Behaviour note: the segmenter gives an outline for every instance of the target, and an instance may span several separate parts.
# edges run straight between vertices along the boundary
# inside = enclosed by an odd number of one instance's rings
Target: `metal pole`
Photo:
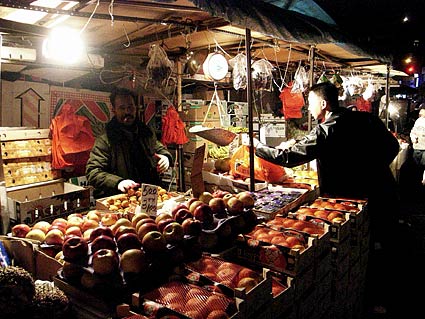
[[[246,28],[245,37],[246,63],[247,67],[247,93],[248,115],[248,127],[250,146],[249,145],[250,152],[249,156],[250,178],[250,190],[255,192],[255,181],[254,158],[254,152],[255,152],[253,144],[254,137],[253,136],[253,111],[252,88],[252,84],[251,61],[251,30]]]
[[[390,64],[387,64],[386,84],[386,90],[385,88],[386,94],[386,114],[385,123],[388,130],[389,122],[389,110],[390,92],[389,82],[390,74]]]
[[[178,146],[177,144],[177,153],[178,175],[178,191],[183,192],[185,192],[185,175],[184,162],[183,149],[183,145],[179,144]],[[177,109],[178,111],[182,111],[182,64],[179,60],[177,63]]]
[[[311,87],[314,83],[314,68],[315,50],[315,46],[311,46],[310,50],[309,59],[310,68],[309,73],[309,86]],[[312,117],[310,112],[308,112],[308,132],[310,132],[312,128]]]

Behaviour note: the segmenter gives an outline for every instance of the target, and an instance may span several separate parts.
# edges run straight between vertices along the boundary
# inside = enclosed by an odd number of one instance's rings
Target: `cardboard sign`
[[[205,187],[202,175],[202,170],[205,153],[205,144],[202,145],[195,150],[195,153],[192,166],[191,178],[191,182],[193,194],[194,197],[199,197],[200,194],[205,191]]]
[[[142,191],[140,203],[141,212],[143,212],[149,215],[150,216],[156,216],[157,210],[158,187],[159,186],[148,184],[142,184],[141,187],[141,191]]]

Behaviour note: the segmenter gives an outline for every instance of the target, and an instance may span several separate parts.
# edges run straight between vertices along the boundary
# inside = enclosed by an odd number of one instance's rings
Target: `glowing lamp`
[[[43,46],[42,50],[43,56],[54,61],[63,63],[68,64],[73,64],[79,61],[82,57],[85,50],[83,41],[80,37],[79,31],[69,28],[63,27],[52,29],[52,30],[48,38],[43,41]]]

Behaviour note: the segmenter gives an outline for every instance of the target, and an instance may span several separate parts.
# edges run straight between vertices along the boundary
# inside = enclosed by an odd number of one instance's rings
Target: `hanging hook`
[[[131,43],[131,42],[128,35],[124,24],[123,23],[123,27],[125,34],[125,35],[127,39],[127,44],[123,44],[123,46],[127,48],[130,47]]]

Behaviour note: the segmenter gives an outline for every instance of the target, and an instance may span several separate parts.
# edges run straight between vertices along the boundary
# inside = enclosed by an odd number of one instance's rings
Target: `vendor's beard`
[[[131,115],[125,115],[122,119],[121,123],[126,126],[130,126],[134,124],[135,122],[135,117]]]

